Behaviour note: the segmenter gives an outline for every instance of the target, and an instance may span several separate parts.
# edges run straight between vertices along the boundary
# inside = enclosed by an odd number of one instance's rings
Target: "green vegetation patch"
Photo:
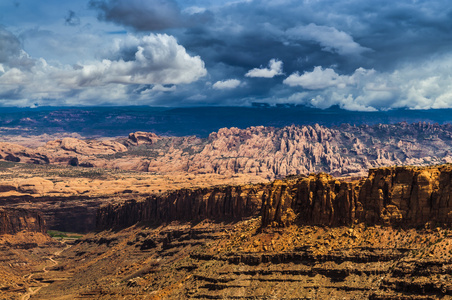
[[[53,238],[62,239],[78,239],[83,237],[84,236],[77,233],[64,232],[53,230],[49,230],[48,229],[47,234]]]

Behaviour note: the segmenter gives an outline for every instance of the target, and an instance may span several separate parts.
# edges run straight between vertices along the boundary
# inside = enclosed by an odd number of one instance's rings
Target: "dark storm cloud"
[[[76,26],[80,25],[80,19],[73,10],[69,10],[66,17],[65,18],[65,24],[71,26]]]
[[[308,91],[304,101],[318,97],[314,105],[327,105],[345,103],[349,108],[368,109],[344,100],[342,96],[332,100],[338,93],[349,92],[355,99],[366,96],[370,99],[368,104],[383,109],[390,106],[423,107],[415,102],[404,102],[399,99],[405,97],[410,98],[406,91],[392,92],[393,86],[406,84],[400,77],[420,85],[421,81],[433,75],[429,70],[436,68],[437,62],[424,70],[415,68],[452,51],[452,8],[447,1],[374,1],[349,1],[265,1],[240,2],[212,10],[214,22],[208,26],[173,31],[172,33],[190,52],[198,54],[203,58],[214,82],[235,78],[241,80],[243,84],[235,89],[228,90],[227,99],[242,99],[242,103],[248,102],[251,98],[273,101],[288,99],[291,95],[303,93],[307,90],[301,86],[294,85],[290,87],[282,84],[283,79],[279,78],[268,79],[265,83],[254,78],[244,79],[244,75],[251,70],[267,64],[270,60],[276,58],[284,62],[284,72],[288,76],[294,73],[309,73],[306,77],[324,74],[321,72],[311,73],[317,67],[329,68],[335,71],[334,75],[346,83],[339,85],[319,84],[329,88],[328,93],[324,95],[322,90]],[[390,78],[390,83],[369,83],[368,89],[373,91],[372,95],[364,94],[353,84],[353,90],[343,89],[359,76],[353,74],[360,68],[389,73],[378,77],[379,82]],[[392,75],[403,67],[404,72],[419,72],[419,78],[411,78],[407,75]],[[226,101],[223,96],[206,89],[207,99],[216,98],[219,102]],[[362,82],[374,80],[374,75],[366,75]],[[433,95],[426,98],[433,99]]]
[[[87,0],[89,12],[98,14],[98,19],[110,24],[92,24],[99,33],[82,36],[96,40],[98,34],[103,39],[113,43],[115,47],[100,47],[98,42],[80,52],[78,61],[70,61],[69,65],[84,61],[84,53],[95,52],[98,63],[90,63],[81,74],[90,73],[95,79],[99,70],[108,70],[101,74],[108,75],[109,91],[119,99],[139,99],[147,104],[180,105],[245,105],[257,101],[273,103],[300,103],[321,107],[336,105],[349,109],[369,110],[399,107],[417,108],[452,107],[452,85],[448,82],[452,75],[452,7],[447,0],[387,0],[373,1],[351,0],[344,1],[322,0],[166,0]],[[184,48],[179,54],[197,60],[203,75],[175,82],[152,80],[130,81],[123,75],[135,70],[142,53],[160,53]],[[32,61],[21,49],[17,39],[0,30],[0,62],[19,65]],[[131,42],[156,33],[165,34],[165,40],[173,41],[174,47],[154,47],[142,47],[140,43]],[[45,53],[45,45],[54,45],[50,34],[42,42],[28,45],[42,49],[33,53]],[[72,53],[71,44],[84,44],[72,38],[65,49],[63,41],[55,43],[62,53]],[[67,6],[66,24],[77,25],[77,15]],[[169,55],[168,61],[163,57],[159,63],[169,67],[173,65],[174,56]],[[27,29],[16,31],[24,42],[27,50]],[[181,74],[191,75],[194,68],[188,67]],[[111,69],[119,76],[110,79]],[[80,28],[64,27],[74,33]],[[74,77],[72,73],[67,78],[69,84]],[[43,63],[44,70],[54,70]],[[18,77],[11,76],[3,80],[14,80]],[[112,62],[113,68],[101,59]],[[115,34],[107,39],[105,34]],[[145,62],[151,61],[145,54]],[[46,60],[53,63],[50,55]],[[83,88],[78,95],[85,94]],[[142,73],[150,71],[146,67]],[[39,30],[44,33],[47,27]]]
[[[8,67],[13,67],[21,69],[30,69],[34,65],[35,61],[32,59],[25,53],[22,50],[21,44],[18,38],[10,32],[1,27],[0,28],[0,63]]]
[[[4,63],[8,62],[13,58],[18,56],[21,49],[21,45],[20,42],[17,38],[17,37],[12,34],[8,31],[0,27],[0,63]]]
[[[137,28],[137,30],[159,30],[169,28],[180,26],[181,14],[180,10],[175,1],[157,0],[149,0],[151,1],[139,0],[130,1],[122,0],[91,0],[89,3],[90,7],[99,10],[99,19]]]
[[[131,27],[140,31],[151,31],[190,26],[195,23],[203,23],[209,20],[209,14],[200,13],[195,16],[188,15],[182,12],[180,8],[176,2],[172,0],[92,0],[88,3],[90,7],[99,11],[99,19]]]

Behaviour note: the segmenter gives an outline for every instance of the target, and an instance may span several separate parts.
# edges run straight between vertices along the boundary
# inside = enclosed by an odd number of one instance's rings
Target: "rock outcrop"
[[[68,137],[48,142],[44,147],[30,148],[0,142],[0,159],[16,162],[66,165],[142,171],[161,174],[173,174],[179,172],[194,174],[202,174],[213,173],[223,175],[248,174],[268,180],[294,175],[324,172],[337,176],[364,176],[369,168],[396,165],[428,165],[452,162],[452,124],[443,125],[420,123],[412,124],[400,123],[392,125],[357,126],[345,125],[329,128],[318,125],[309,126],[291,126],[276,128],[259,126],[242,129],[236,128],[223,128],[210,134],[208,138],[204,139],[193,136],[179,137],[162,137],[153,133],[139,132],[131,133],[128,138],[121,138],[113,140],[84,140]]]
[[[307,176],[296,176],[266,184],[208,188],[191,190],[185,189],[158,196],[152,196],[142,202],[132,201],[124,204],[107,206],[98,210],[97,225],[100,230],[112,227],[127,227],[139,222],[164,223],[174,221],[199,221],[204,219],[217,220],[237,220],[258,215],[262,215],[262,226],[288,226],[292,224],[333,226],[350,225],[357,223],[404,226],[408,227],[423,226],[427,223],[434,225],[452,224],[452,202],[450,198],[452,191],[452,165],[429,167],[396,167],[371,169],[367,178],[354,181],[341,180],[324,173]]]
[[[45,148],[48,149],[54,149],[56,150],[60,149],[79,154],[86,155],[103,155],[114,154],[114,153],[127,151],[127,148],[123,145],[119,143],[114,141],[104,140],[99,141],[97,140],[82,140],[74,138],[64,138],[62,139],[48,142]]]
[[[37,177],[33,178],[24,179],[19,181],[17,190],[20,192],[24,193],[35,194],[43,194],[48,193],[48,192],[53,190],[54,186],[54,184],[52,181]]]
[[[139,132],[130,133],[128,137],[128,140],[126,144],[132,145],[149,144],[155,143],[156,141],[160,139],[160,137],[154,133],[137,131]]]
[[[244,186],[232,186],[195,189],[183,189],[161,195],[153,195],[145,200],[140,202],[133,200],[127,202],[123,204],[109,205],[99,209],[97,216],[97,228],[100,230],[112,228],[122,228],[130,226],[138,222],[145,222],[155,224],[165,223],[175,221],[195,222],[208,219],[219,221],[237,221],[258,214],[261,208],[261,199],[264,185],[248,185]]]
[[[5,161],[16,162],[28,163],[39,164],[46,164],[50,163],[50,159],[45,153],[41,153],[34,149],[18,145],[12,143],[0,142],[0,159]]]
[[[320,174],[299,179],[274,182],[264,195],[263,202],[263,225],[285,226],[292,223],[334,226],[364,222],[370,224],[410,226],[423,226],[427,223],[442,225],[447,224],[452,224],[452,202],[450,198],[452,191],[452,166],[448,165],[429,167],[396,167],[371,169],[367,178],[360,181],[350,182],[340,181],[326,174]]]
[[[46,229],[45,223],[40,213],[23,209],[0,208],[0,235],[7,234],[15,234],[22,231],[32,232],[36,232],[45,233]]]
[[[327,128],[319,125],[311,126],[290,126],[282,128],[252,127],[244,129],[232,128],[224,128],[209,135],[208,142],[200,152],[195,154],[188,166],[189,172],[213,172],[221,174],[247,173],[260,174],[268,179],[281,178],[291,175],[324,172],[337,176],[358,174],[363,175],[371,168],[394,165],[428,165],[436,163],[446,163],[452,161],[452,125],[435,125],[422,123],[412,124],[401,123],[393,125],[356,126],[345,125],[333,128]]]

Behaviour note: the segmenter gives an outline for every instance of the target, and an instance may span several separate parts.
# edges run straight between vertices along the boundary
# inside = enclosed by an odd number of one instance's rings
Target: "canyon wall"
[[[66,232],[71,232],[84,233],[96,230],[96,217],[98,208],[103,204],[117,200],[113,197],[101,196],[40,196],[34,197],[30,195],[22,195],[20,196],[0,197],[0,211],[8,209],[15,211],[39,211],[48,229]]]
[[[260,212],[262,195],[264,191],[265,185],[260,184],[256,185],[232,186],[195,189],[183,189],[161,195],[152,195],[144,201],[138,201],[132,200],[122,204],[108,205],[98,210],[97,219],[97,228],[101,230],[112,228],[121,228],[133,225],[138,222],[148,222],[153,224],[157,224],[174,221],[188,221],[195,222],[207,219],[222,221],[233,221],[256,215]]]
[[[275,181],[264,195],[262,212],[263,216],[262,222],[264,226],[269,225],[282,226],[293,223],[335,226],[363,222],[370,224],[413,226],[419,226],[427,223],[436,224],[452,224],[452,203],[451,199],[452,187],[452,166],[448,165],[429,167],[395,167],[371,169],[367,178],[359,181],[351,182],[340,181],[326,174],[320,174],[290,181]]]
[[[0,208],[0,235],[7,234],[14,234],[22,231],[33,232],[37,232],[46,233],[46,228],[45,223],[40,213],[33,211],[22,209]]]
[[[395,167],[371,169],[367,178],[353,181],[340,180],[323,173],[307,176],[295,176],[282,180],[277,180],[269,184],[221,187],[190,190],[186,189],[158,196],[152,196],[143,202],[131,201],[122,205],[110,205],[100,209],[97,216],[97,229],[104,229],[112,227],[126,227],[139,222],[149,222],[157,224],[174,221],[199,221],[205,219],[220,221],[229,221],[262,215],[262,226],[287,226],[292,224],[338,226],[359,223],[404,226],[424,226],[428,223],[435,225],[452,225],[452,165],[443,165],[430,167]]]

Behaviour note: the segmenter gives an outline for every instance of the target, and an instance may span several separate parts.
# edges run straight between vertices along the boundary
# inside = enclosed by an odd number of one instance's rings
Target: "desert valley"
[[[452,295],[451,275],[452,261],[452,164],[452,126],[424,123],[326,127],[318,126],[223,128],[205,138],[160,136],[154,133],[134,132],[127,137],[88,139],[65,137],[53,140],[51,136],[28,136],[0,143],[1,171],[1,260],[0,293],[4,299],[340,299],[444,299]]]
[[[221,0],[1,0],[0,5],[0,300],[71,300],[76,299],[123,300],[223,299],[228,300],[354,300],[452,300],[452,5],[448,0],[379,0]]]

